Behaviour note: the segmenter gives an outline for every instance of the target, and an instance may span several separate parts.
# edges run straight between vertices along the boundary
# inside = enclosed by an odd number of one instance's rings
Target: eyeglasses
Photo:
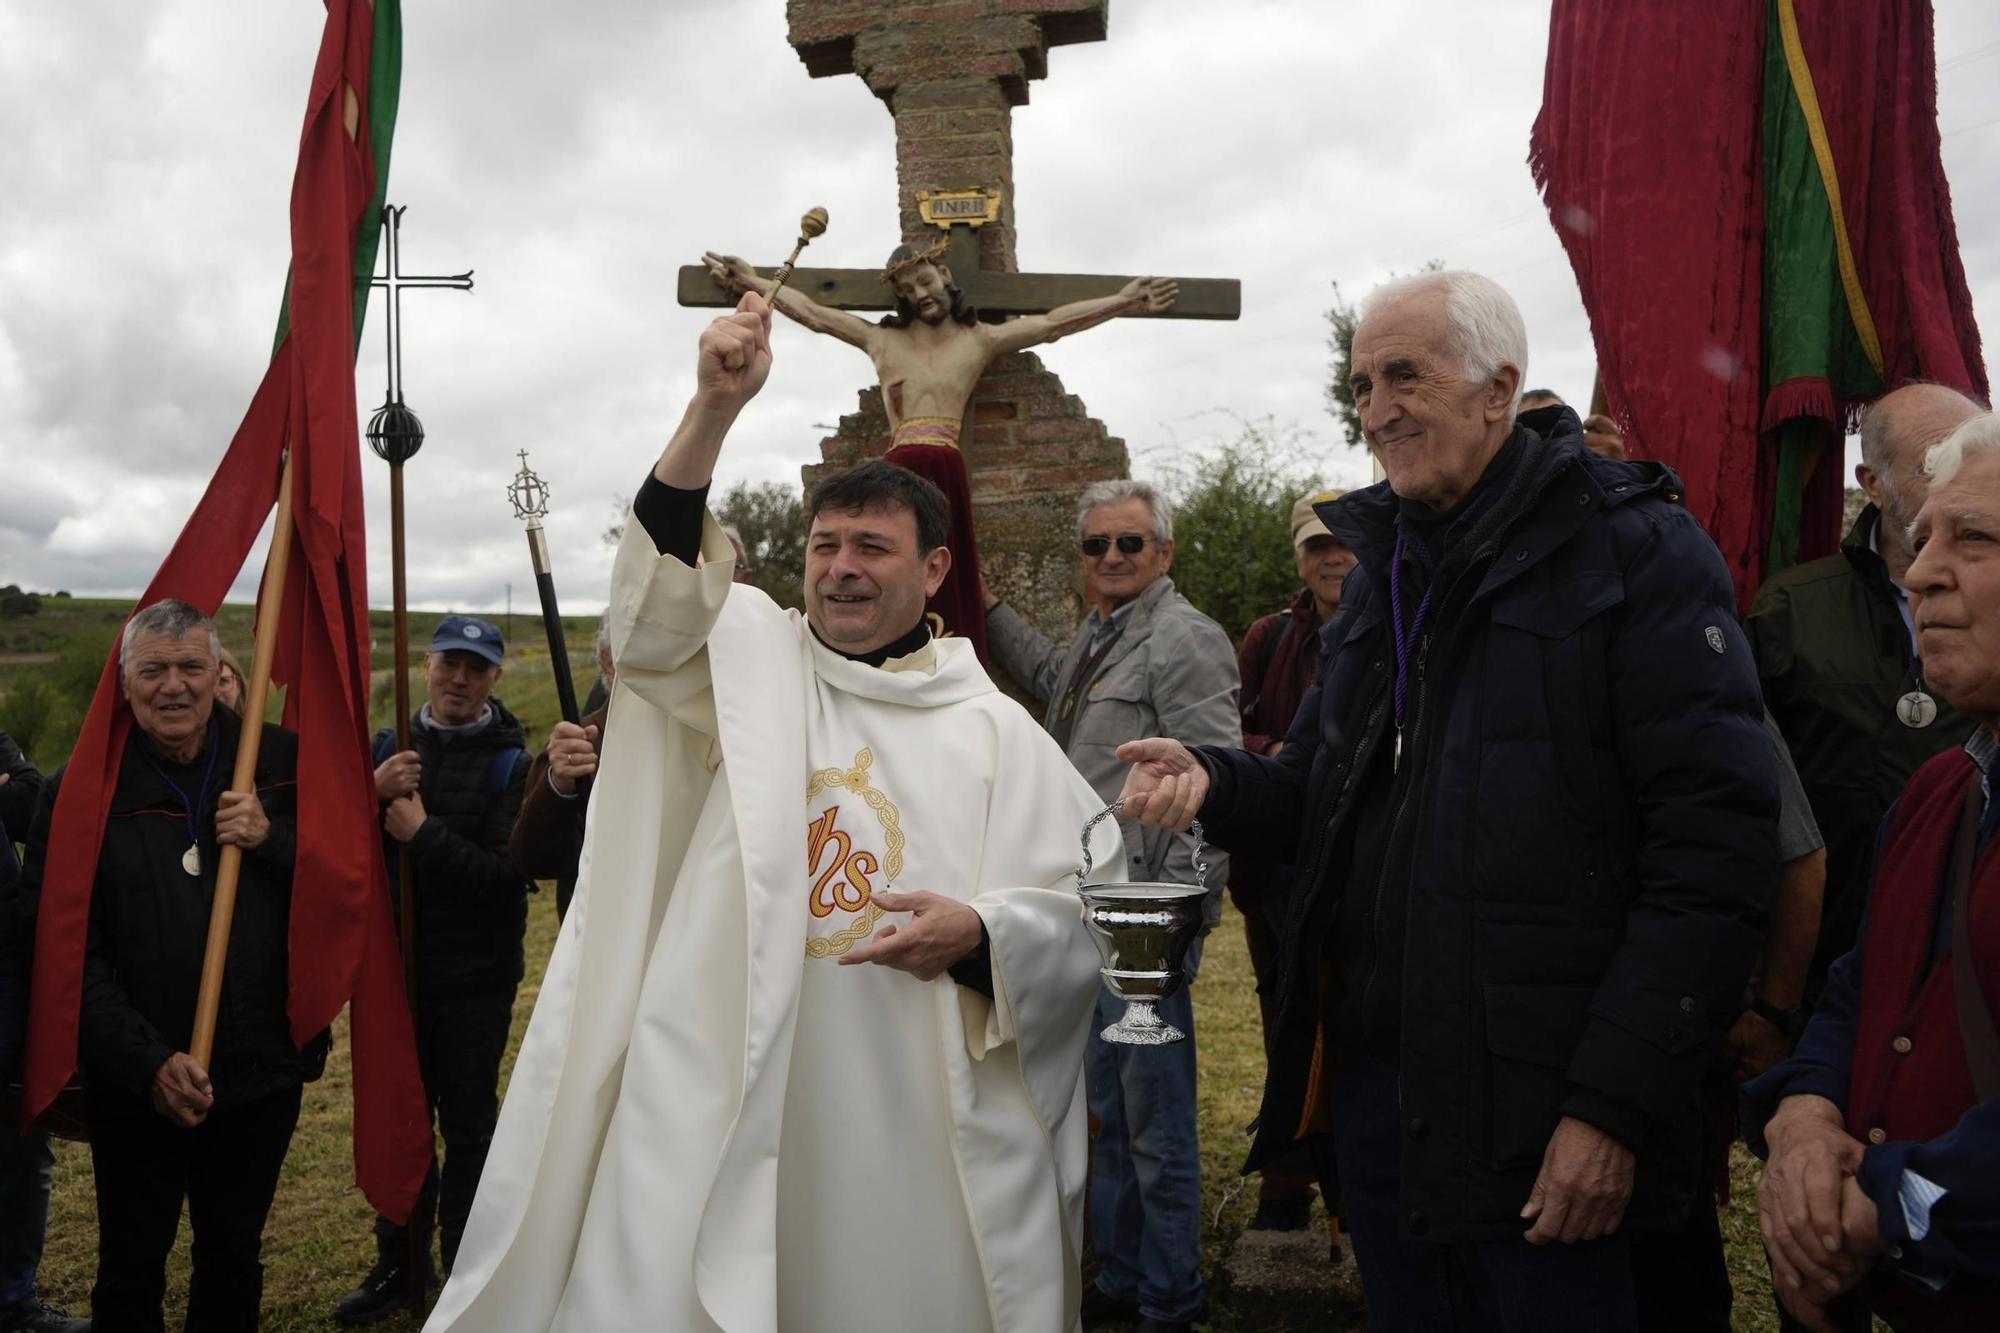
[[[1104,536],[1091,536],[1081,540],[1078,545],[1084,555],[1094,559],[1103,557],[1111,547],[1114,539]],[[1149,539],[1144,534],[1126,533],[1115,538],[1119,553],[1130,556],[1141,552]]]

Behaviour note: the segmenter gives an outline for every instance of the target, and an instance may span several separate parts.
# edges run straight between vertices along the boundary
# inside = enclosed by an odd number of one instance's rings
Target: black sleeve
[[[973,952],[948,968],[948,975],[956,982],[976,991],[990,999],[994,999],[994,985],[992,977],[991,948],[990,935],[982,919],[980,942]]]
[[[4,731],[0,731],[0,772],[8,779],[0,785],[0,821],[16,838],[25,837],[33,821],[44,782],[43,776],[27,758],[19,746]]]
[[[652,540],[660,554],[673,556],[692,567],[699,555],[703,519],[709,487],[687,490],[665,484],[649,471],[634,501],[633,514]]]
[[[149,1020],[134,1005],[119,980],[102,933],[103,894],[92,892],[78,1019],[78,1052],[82,1063],[137,1096],[145,1097],[156,1069],[175,1052]],[[53,781],[46,788],[29,834],[22,884],[22,927],[32,934],[49,847],[58,783]]]
[[[1763,700],[1749,646],[1734,617],[1735,592],[1719,552],[1684,509],[1665,512],[1623,562],[1625,598],[1609,615],[1603,665],[1617,761],[1637,815],[1637,844],[1625,871],[1631,882],[1623,941],[1597,983],[1586,1026],[1567,1066],[1572,1091],[1561,1109],[1631,1143],[1639,1120],[1692,1100],[1713,1049],[1741,1010],[1743,988],[1765,943],[1771,902],[1778,880],[1777,831],[1779,796],[1775,751],[1763,727]]]

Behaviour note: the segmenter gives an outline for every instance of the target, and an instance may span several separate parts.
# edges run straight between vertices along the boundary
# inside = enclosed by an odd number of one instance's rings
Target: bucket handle
[[[1115,800],[1094,815],[1084,824],[1081,835],[1082,863],[1076,874],[1077,889],[1080,893],[1094,864],[1090,846],[1090,836],[1097,825],[1120,812],[1126,802],[1123,797]],[[1192,822],[1189,829],[1194,841],[1193,860],[1196,887],[1205,891],[1208,868],[1201,855],[1205,847],[1202,824],[1198,819]]]

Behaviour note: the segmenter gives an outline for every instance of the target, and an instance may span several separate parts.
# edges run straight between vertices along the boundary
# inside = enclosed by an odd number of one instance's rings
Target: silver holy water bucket
[[[1192,826],[1196,884],[1137,883],[1085,886],[1093,863],[1088,841],[1093,828],[1122,809],[1122,798],[1103,809],[1085,824],[1082,835],[1082,864],[1076,873],[1078,891],[1084,903],[1084,920],[1105,965],[1099,970],[1107,989],[1127,1003],[1121,1019],[1101,1032],[1102,1039],[1115,1044],[1160,1045],[1183,1040],[1186,1035],[1160,1018],[1155,1005],[1175,994],[1186,982],[1185,955],[1203,927],[1206,867],[1202,859],[1202,829],[1198,820]]]

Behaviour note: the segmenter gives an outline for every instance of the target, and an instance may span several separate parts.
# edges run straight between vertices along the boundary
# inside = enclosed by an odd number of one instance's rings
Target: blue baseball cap
[[[505,647],[501,630],[491,622],[472,617],[452,615],[440,620],[428,651],[435,653],[462,651],[472,653],[497,666],[503,664]]]

